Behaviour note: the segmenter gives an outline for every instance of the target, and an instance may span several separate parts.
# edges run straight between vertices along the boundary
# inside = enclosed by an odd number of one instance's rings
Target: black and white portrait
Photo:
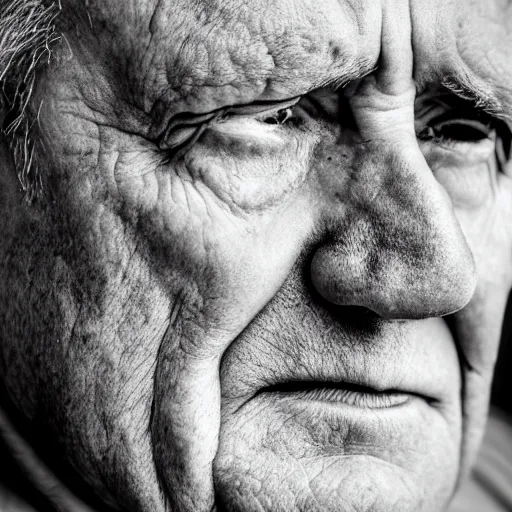
[[[511,512],[512,508],[512,352],[502,334],[512,282],[512,3],[508,0],[0,0],[0,512]],[[501,370],[493,388],[496,363]]]

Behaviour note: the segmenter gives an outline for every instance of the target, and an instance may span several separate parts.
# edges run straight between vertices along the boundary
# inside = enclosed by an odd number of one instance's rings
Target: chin
[[[445,509],[455,489],[459,468],[458,439],[441,414],[419,397],[405,398],[376,407],[333,400],[333,392],[327,392],[328,400],[298,392],[262,394],[224,418],[220,446],[215,465],[216,486],[219,502],[226,511],[260,512],[327,511],[405,511],[438,512]]]

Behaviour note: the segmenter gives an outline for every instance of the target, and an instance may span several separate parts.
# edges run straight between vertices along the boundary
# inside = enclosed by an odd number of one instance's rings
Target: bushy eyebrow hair
[[[502,146],[502,156],[497,158],[506,161],[512,159],[512,89],[506,86],[498,85],[491,86],[480,79],[471,79],[469,75],[462,73],[458,75],[448,75],[441,81],[442,85],[445,89],[459,98],[470,103],[474,108],[494,117],[500,120],[500,137]]]
[[[468,73],[459,73],[445,76],[441,81],[441,85],[448,91],[452,93],[459,98],[468,102],[476,109],[507,121],[512,121],[512,89],[504,86],[494,87],[480,79],[472,79]]]
[[[453,73],[448,73],[441,77],[438,83],[448,92],[472,105],[475,109],[501,119],[512,125],[512,88],[504,85],[488,85],[484,80],[464,71]],[[363,59],[356,62],[339,77],[318,84],[318,88],[325,88],[337,93],[353,80],[360,80],[378,70],[377,66],[372,66]]]
[[[54,25],[59,9],[55,2],[44,3],[40,0],[0,0],[0,108],[3,112],[0,127],[0,134],[5,137],[13,157],[18,174],[19,181],[29,201],[37,197],[41,188],[41,177],[34,157],[36,145],[41,144],[39,140],[31,136],[36,120],[29,109],[39,72],[49,62],[52,46],[58,42],[59,38]]]

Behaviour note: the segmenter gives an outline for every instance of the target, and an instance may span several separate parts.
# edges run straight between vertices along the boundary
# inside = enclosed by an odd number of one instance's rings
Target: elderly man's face
[[[176,511],[208,511],[214,506],[231,511],[442,511],[472,461],[482,431],[502,315],[511,283],[512,183],[506,159],[510,134],[502,117],[511,114],[512,11],[507,0],[280,0],[266,1],[164,0],[67,0],[60,15],[64,34],[51,65],[39,79],[31,105],[44,148],[37,155],[46,194],[32,206],[23,202],[9,179],[15,172],[5,152],[1,261],[2,367],[4,386],[25,416],[54,436],[64,455],[101,497],[127,510],[164,511],[166,502]]]

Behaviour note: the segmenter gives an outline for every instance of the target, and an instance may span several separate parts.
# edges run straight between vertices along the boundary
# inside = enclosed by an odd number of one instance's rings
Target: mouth
[[[413,393],[394,389],[378,390],[367,386],[346,382],[298,381],[291,381],[274,384],[260,389],[255,396],[264,395],[270,397],[328,404],[353,407],[363,409],[387,409],[402,406],[414,399],[420,398],[429,403],[434,399]]]

